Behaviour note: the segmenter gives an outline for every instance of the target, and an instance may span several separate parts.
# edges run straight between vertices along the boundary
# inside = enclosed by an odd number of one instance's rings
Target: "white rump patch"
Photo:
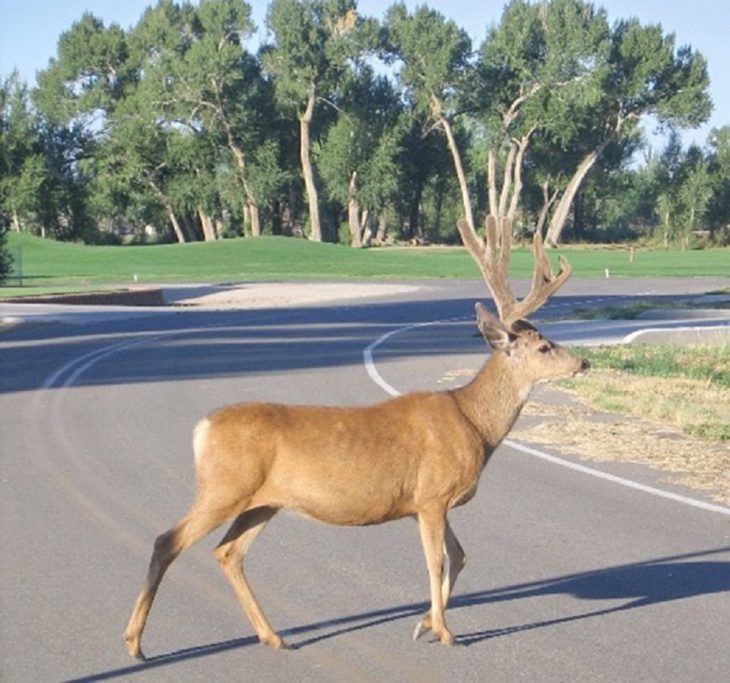
[[[196,466],[200,462],[203,452],[210,425],[210,422],[208,418],[204,418],[198,422],[194,430],[193,437],[193,445],[194,455]]]

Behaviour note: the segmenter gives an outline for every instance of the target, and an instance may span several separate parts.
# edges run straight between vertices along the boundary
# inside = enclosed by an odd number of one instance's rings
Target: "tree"
[[[385,25],[387,52],[399,62],[398,79],[410,104],[413,116],[422,121],[423,136],[438,128],[444,133],[452,159],[458,183],[466,224],[475,238],[471,195],[464,162],[455,131],[454,123],[461,110],[463,94],[470,89],[472,71],[469,59],[471,52],[471,42],[466,32],[451,21],[447,21],[440,13],[420,5],[411,15],[403,3],[397,3],[388,10]],[[471,239],[472,235],[461,235],[464,240]]]
[[[48,68],[38,74],[38,87],[33,92],[33,100],[43,120],[44,146],[53,178],[58,180],[54,187],[43,190],[43,204],[49,219],[52,212],[56,235],[63,238],[82,238],[87,241],[93,240],[96,232],[88,212],[90,179],[84,175],[83,168],[103,143],[107,128],[107,122],[130,88],[134,88],[138,74],[129,62],[129,47],[125,33],[117,24],[105,27],[102,21],[87,13],[59,38],[57,57],[51,59]]]
[[[571,204],[586,175],[609,144],[633,133],[643,116],[654,114],[663,126],[670,128],[695,127],[707,119],[711,110],[711,102],[707,91],[709,83],[705,58],[687,46],[676,48],[674,34],[664,35],[660,26],[653,25],[643,26],[635,19],[617,22],[610,33],[610,48],[604,58],[599,54],[593,74],[600,97],[584,106],[579,101],[575,106],[573,115],[589,123],[594,134],[595,144],[577,166],[553,214],[546,238],[549,243],[556,244],[559,240]]]
[[[182,208],[176,201],[172,191],[173,179],[179,169],[174,155],[175,141],[183,132],[161,123],[156,108],[143,91],[148,86],[144,85],[120,105],[109,119],[109,134],[103,145],[99,147],[92,161],[97,200],[100,204],[103,212],[112,217],[123,205],[130,204],[141,207],[154,203],[162,207],[178,243],[195,239],[196,235],[186,223],[181,213]]]
[[[35,230],[43,236],[50,234],[60,238],[88,238],[88,224],[83,206],[85,190],[73,167],[74,156],[78,152],[80,137],[77,127],[64,128],[54,125],[40,115],[31,103],[27,87],[14,73],[1,86],[0,93],[0,198],[13,230]]]
[[[347,66],[347,61],[352,55],[352,46],[348,38],[357,21],[356,4],[353,0],[272,0],[267,15],[267,26],[274,39],[273,44],[266,46],[262,52],[262,58],[266,71],[274,78],[276,94],[279,102],[286,110],[294,112],[299,122],[300,134],[300,160],[309,205],[310,239],[322,241],[318,189],[311,157],[311,128],[317,104],[328,99]]]
[[[0,197],[10,223],[15,231],[20,231],[27,219],[31,221],[38,207],[40,198],[40,189],[46,177],[45,161],[40,148],[40,139],[37,120],[30,109],[30,105],[27,86],[21,82],[16,71],[10,77],[4,80],[0,89]]]
[[[730,244],[730,125],[711,130],[709,138],[708,170],[710,174],[712,194],[708,207],[708,221],[715,237],[715,241],[721,244]]]
[[[123,97],[127,87],[137,76],[129,61],[129,47],[125,32],[116,24],[105,27],[103,21],[87,12],[65,32],[61,36],[58,43],[58,56],[50,60],[48,68],[38,74],[38,89],[34,95],[36,103],[44,114],[53,122],[66,124],[76,119],[82,119],[85,124],[93,124],[99,129],[99,120],[109,113]]]
[[[272,102],[268,86],[261,75],[259,63],[244,47],[243,43],[254,31],[250,5],[239,0],[206,0],[194,8],[185,8],[171,14],[169,5],[161,3],[154,11],[172,19],[166,22],[154,22],[149,14],[137,30],[143,35],[138,39],[147,43],[147,56],[143,63],[145,81],[150,78],[158,84],[158,96],[162,101],[160,108],[170,122],[191,128],[194,135],[204,134],[220,140],[229,150],[244,194],[243,204],[254,236],[260,235],[259,201],[252,180],[253,161],[257,151],[265,142],[267,122],[272,119]],[[151,22],[153,29],[162,26],[174,35],[160,41],[160,31],[150,31]],[[174,49],[165,49],[165,45],[173,45]],[[212,236],[212,231],[204,230],[206,235]]]
[[[602,44],[608,31],[605,13],[577,0],[553,0],[547,3],[534,4],[521,0],[513,0],[506,7],[499,23],[491,29],[481,46],[476,67],[478,79],[474,94],[474,108],[479,115],[484,132],[482,137],[487,148],[487,180],[489,213],[496,216],[505,216],[514,222],[523,187],[523,166],[528,159],[542,189],[543,201],[540,219],[544,220],[564,184],[566,152],[584,143],[586,122],[575,117],[575,101],[588,102],[596,99],[595,87],[590,82],[591,70],[602,50]],[[536,155],[529,152],[536,142],[539,149]],[[539,164],[531,156],[543,159]]]
[[[4,284],[11,272],[14,260],[7,246],[7,228],[6,221],[0,213],[0,284]]]
[[[339,116],[335,124],[331,126],[323,143],[319,159],[321,172],[331,197],[347,208],[351,246],[358,247],[367,245],[373,232],[368,229],[371,216],[384,209],[391,201],[397,190],[399,174],[395,159],[399,152],[401,107],[396,94],[387,79],[382,76],[375,76],[371,68],[365,67],[348,79],[338,103]]]

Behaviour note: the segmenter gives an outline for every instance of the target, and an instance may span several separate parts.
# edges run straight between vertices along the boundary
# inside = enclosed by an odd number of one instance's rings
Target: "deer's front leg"
[[[419,529],[424,550],[429,577],[431,605],[431,629],[440,642],[449,645],[453,644],[453,636],[445,625],[444,608],[444,601],[442,593],[442,582],[444,563],[444,540],[446,524],[446,513],[444,508],[433,508],[419,513]]]
[[[466,561],[466,557],[463,549],[450,526],[447,519],[445,526],[444,549],[446,554],[447,562],[443,574],[441,589],[443,608],[445,612],[452,593],[458,576],[464,567]],[[431,630],[431,611],[428,611],[421,619],[416,626],[413,635],[413,639],[416,640],[425,633]]]

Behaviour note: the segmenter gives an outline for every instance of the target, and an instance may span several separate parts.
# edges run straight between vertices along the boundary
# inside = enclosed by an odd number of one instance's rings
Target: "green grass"
[[[10,250],[22,262],[23,288],[19,291],[13,278],[0,291],[1,297],[20,293],[91,289],[124,284],[140,283],[189,282],[212,282],[276,279],[337,278],[479,278],[479,271],[463,248],[431,248],[393,247],[356,250],[343,245],[321,244],[299,239],[270,237],[175,245],[133,246],[89,246],[45,240],[25,234],[11,233],[8,238]],[[697,251],[637,251],[634,262],[630,262],[627,250],[573,248],[562,251],[569,259],[576,277],[604,277],[606,268],[612,277],[727,275],[730,250],[716,249]],[[513,253],[510,277],[527,278],[531,277],[532,257],[528,249],[518,249]],[[552,261],[557,262],[557,254],[551,254]]]
[[[591,372],[578,380],[564,380],[562,384],[601,409],[643,417],[651,417],[677,426],[685,432],[708,440],[723,442],[730,439],[730,344],[689,346],[673,345],[658,346],[640,345],[582,348],[576,350],[591,362]]]
[[[638,376],[667,378],[675,377],[698,380],[730,391],[730,344],[710,345],[671,345],[630,345],[580,348],[575,351],[588,359],[593,368],[617,370]]]
[[[659,308],[674,308],[679,307],[679,303],[667,304],[659,302],[649,301],[651,302],[638,302],[624,306],[609,306],[601,308],[586,308],[578,307],[573,310],[572,315],[581,320],[631,320],[635,319],[648,310]]]

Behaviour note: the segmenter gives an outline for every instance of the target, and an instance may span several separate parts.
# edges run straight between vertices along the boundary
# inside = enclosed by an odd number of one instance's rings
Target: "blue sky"
[[[34,84],[36,72],[46,67],[50,58],[55,55],[58,36],[86,11],[90,11],[108,24],[114,22],[125,28],[135,24],[146,7],[156,3],[149,0],[0,0],[0,75],[6,77],[15,67],[27,83]],[[697,130],[684,133],[685,143],[694,142],[704,145],[711,128],[730,124],[730,3],[713,0],[695,0],[691,2],[672,0],[605,0],[594,4],[605,7],[611,21],[635,15],[644,23],[660,23],[666,32],[674,32],[678,45],[690,44],[708,59],[711,82],[711,93],[715,106],[710,122]],[[407,0],[405,4],[412,8],[419,4],[426,4],[452,19],[469,32],[476,45],[483,39],[487,26],[498,20],[504,5],[503,1],[430,0],[424,3]],[[393,0],[360,0],[358,7],[362,14],[381,18]],[[264,21],[268,0],[249,0],[260,37],[264,36]],[[647,123],[647,130],[651,132],[651,124]]]

